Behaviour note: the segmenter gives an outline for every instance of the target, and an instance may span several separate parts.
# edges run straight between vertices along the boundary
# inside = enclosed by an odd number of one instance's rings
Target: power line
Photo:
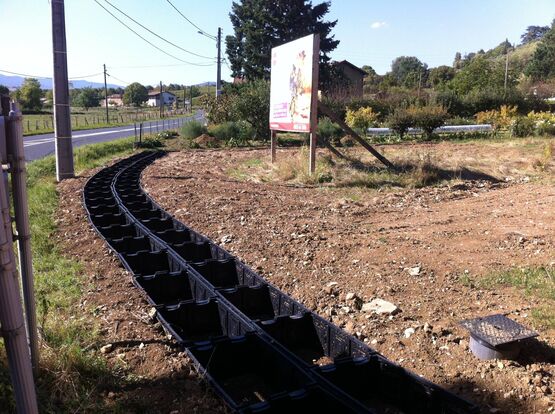
[[[179,58],[165,51],[148,40],[134,30],[116,16],[109,10],[105,7],[97,0],[92,0],[96,3],[121,24],[140,38],[147,43],[159,51],[174,59],[190,65],[197,66],[210,66],[210,64],[204,64],[189,62]]]
[[[210,57],[198,54],[185,49],[178,45],[177,45],[161,36],[151,30],[130,16],[114,5],[107,0],[104,0],[105,2],[138,25],[160,39],[169,44],[185,52],[190,54],[201,58],[212,59],[212,57]]]
[[[9,71],[0,68],[0,72],[2,72],[15,75],[22,76],[29,78],[44,79],[52,79],[52,77],[41,76],[37,75],[33,75],[15,72]],[[100,75],[103,73],[95,73],[97,74],[93,74],[81,76],[74,76],[67,79],[71,80],[77,80],[85,78],[88,78]]]
[[[30,78],[45,79],[52,79],[52,77],[47,77],[35,75],[32,75],[21,73],[9,71],[2,69],[0,69],[0,72],[2,72],[14,75],[22,76]]]
[[[170,0],[166,0],[183,18],[199,31],[199,33],[208,37],[214,40],[216,40],[215,36],[209,34],[194,23],[181,12]]]
[[[139,69],[152,68],[171,67],[175,67],[186,66],[186,64],[168,64],[164,65],[151,65],[131,66],[123,66],[109,67],[112,69]],[[206,66],[213,66],[217,63],[213,62],[215,63],[206,64]]]
[[[125,81],[118,78],[114,76],[107,73],[107,76],[116,80],[120,82],[122,82],[128,85],[131,83],[126,81]]]

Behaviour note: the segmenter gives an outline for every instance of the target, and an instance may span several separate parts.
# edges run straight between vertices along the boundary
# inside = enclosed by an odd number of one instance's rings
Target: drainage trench
[[[91,224],[132,275],[133,284],[142,292],[147,302],[156,309],[156,317],[164,329],[191,358],[200,374],[206,378],[232,411],[243,413],[271,413],[315,411],[345,413],[467,414],[480,412],[477,406],[391,362],[361,341],[314,313],[269,283],[227,251],[172,217],[144,192],[140,182],[140,174],[152,161],[164,156],[165,152],[141,152],[104,169],[89,179],[83,191],[84,204]]]

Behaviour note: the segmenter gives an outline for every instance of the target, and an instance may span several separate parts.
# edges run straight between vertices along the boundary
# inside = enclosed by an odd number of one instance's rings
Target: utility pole
[[[163,102],[162,85],[162,81],[160,81],[159,97],[160,107],[160,118],[164,117],[163,116]]]
[[[505,68],[504,87],[504,96],[506,96],[507,90],[508,80],[508,76],[509,58],[509,50],[507,50],[506,57]]]
[[[217,41],[217,69],[216,90],[216,98],[220,96],[221,94],[221,30],[222,32],[221,27],[218,28]]]
[[[107,75],[106,66],[104,63],[103,67],[104,71],[104,79],[105,99],[105,106],[107,123],[109,124],[109,113],[108,100],[107,81]]]
[[[192,109],[193,91],[193,87],[192,84],[189,88],[190,102],[190,109],[191,113],[193,112]]]
[[[64,0],[51,0],[52,22],[53,54],[53,70],[54,120],[55,138],[56,172],[57,180],[60,181],[74,176],[74,171],[72,141],[68,77],[65,21]]]

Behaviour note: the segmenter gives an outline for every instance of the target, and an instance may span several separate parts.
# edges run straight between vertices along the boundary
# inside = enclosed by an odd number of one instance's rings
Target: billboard
[[[311,111],[317,109],[312,107],[315,101],[313,96],[317,95],[319,51],[319,35],[310,35],[272,49],[271,64],[270,122],[270,130],[301,132],[311,132]]]

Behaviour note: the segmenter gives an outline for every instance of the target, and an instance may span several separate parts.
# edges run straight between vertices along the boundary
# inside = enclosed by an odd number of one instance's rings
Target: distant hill
[[[12,76],[0,74],[0,85],[4,85],[11,89],[12,88],[18,88],[22,85],[25,78],[20,76]],[[85,81],[87,80],[73,80],[69,82],[73,88],[78,89],[87,87],[98,88],[104,87],[104,83]],[[39,79],[40,84],[42,89],[52,89],[52,79]],[[121,85],[111,84],[106,85],[111,88],[117,88],[122,87]]]
[[[205,82],[194,85],[193,86],[203,87],[204,86],[216,86],[216,82],[208,81],[210,82]]]

